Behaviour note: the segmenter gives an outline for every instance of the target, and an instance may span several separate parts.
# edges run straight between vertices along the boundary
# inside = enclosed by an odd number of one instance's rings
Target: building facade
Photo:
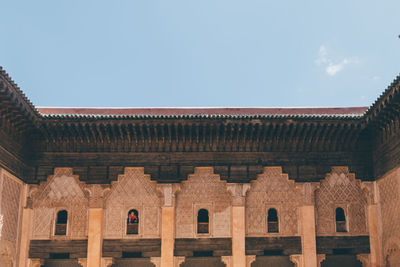
[[[396,79],[370,107],[336,108],[36,108],[2,68],[0,80],[0,266],[114,266],[178,266],[185,267],[208,266],[286,266],[309,267],[324,266],[400,266],[400,77]]]

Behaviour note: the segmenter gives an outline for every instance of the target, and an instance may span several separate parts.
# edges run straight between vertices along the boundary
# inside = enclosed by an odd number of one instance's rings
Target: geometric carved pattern
[[[78,177],[74,175],[71,168],[55,168],[54,175],[50,176],[47,182],[41,183],[37,191],[33,193],[31,198],[34,217],[33,222],[33,239],[44,239],[55,238],[52,233],[54,226],[56,214],[60,209],[66,209],[68,213],[68,223],[67,238],[74,239],[78,239],[87,238],[88,209],[89,205],[88,197],[84,190],[84,184],[79,181]]]
[[[198,236],[195,234],[197,213],[200,208],[205,208],[209,211],[210,225],[210,234],[206,237],[231,237],[230,227],[231,215],[230,216],[231,198],[227,190],[226,181],[221,181],[219,175],[213,174],[213,167],[196,167],[194,174],[189,175],[187,180],[182,182],[181,189],[176,196],[176,238],[192,238]]]
[[[1,240],[5,240],[9,241],[15,245],[17,237],[17,231],[20,207],[21,199],[22,187],[22,183],[19,183],[12,178],[4,174],[3,176],[2,191],[1,190],[0,214],[2,215],[3,221],[2,230],[0,234]]]
[[[160,237],[160,218],[161,202],[160,197],[157,191],[157,183],[150,180],[150,175],[144,175],[144,168],[135,168],[127,167],[123,175],[119,175],[118,181],[113,183],[110,192],[105,201],[105,215],[104,238],[128,238],[132,237],[153,238]],[[126,222],[129,209],[136,209],[139,213],[139,235],[126,235]]]
[[[336,207],[340,207],[344,209],[348,226],[348,231],[351,235],[368,234],[366,216],[367,198],[361,187],[361,181],[355,179],[355,175],[349,172],[348,167],[332,167],[332,172],[328,174],[325,179],[321,181],[320,186],[315,195],[316,203],[316,216],[317,224],[316,226],[318,235],[336,235],[335,216]]]
[[[257,179],[251,182],[251,186],[246,199],[246,234],[256,236],[268,235],[266,226],[267,212],[269,208],[274,208],[278,211],[279,225],[279,235],[298,235],[298,214],[297,210],[298,206],[302,204],[302,196],[296,189],[294,181],[289,179],[287,174],[282,173],[282,167],[265,167],[263,173],[258,175]]]
[[[382,235],[382,240],[385,254],[384,257],[388,263],[393,263],[389,266],[400,266],[400,169],[397,169],[378,181],[379,196],[381,209]]]
[[[16,262],[16,254],[19,218],[23,185],[23,184],[12,177],[7,175],[5,172],[0,169],[0,266],[10,267],[14,266],[12,262]]]

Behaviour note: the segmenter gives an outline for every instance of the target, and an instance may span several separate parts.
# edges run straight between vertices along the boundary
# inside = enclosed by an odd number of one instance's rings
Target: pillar
[[[29,185],[25,185],[24,190],[24,201],[21,220],[21,228],[20,233],[21,239],[20,237],[19,253],[18,266],[20,266],[25,267],[29,265],[28,259],[29,257],[29,250],[30,234],[31,224],[33,220],[33,214],[32,205],[29,195],[28,197],[29,191]]]
[[[381,236],[380,225],[380,217],[381,217],[379,208],[378,204],[379,198],[377,187],[377,182],[363,182],[362,187],[368,195],[367,199],[368,203],[368,222],[370,245],[370,256],[369,258],[371,267],[384,267],[383,260],[383,256]]]
[[[314,194],[316,184],[306,183],[297,185],[302,189],[303,197],[303,206],[299,207],[300,211],[301,237],[303,261],[303,266],[312,267],[317,267],[316,235],[315,220]]]
[[[379,220],[380,216],[379,209],[377,204],[372,204],[368,205],[368,224],[369,228],[370,246],[370,263],[371,267],[383,267],[383,261],[381,245],[381,240],[379,228]]]
[[[101,266],[102,262],[102,244],[103,222],[103,211],[104,199],[106,192],[109,192],[109,187],[105,185],[88,185],[87,191],[89,192],[89,209],[88,232],[87,262],[87,267],[97,267]]]
[[[167,267],[174,266],[174,249],[175,227],[175,192],[179,190],[179,184],[159,184],[158,189],[162,195],[163,205],[161,209],[162,216],[161,223],[161,260],[160,258],[161,267]]]
[[[103,208],[89,208],[89,216],[88,237],[87,260],[87,267],[93,267],[100,266],[102,251],[102,231],[103,221],[102,223],[103,215]]]
[[[245,239],[245,196],[247,192],[250,188],[250,184],[227,184],[228,191],[232,194],[231,221],[232,248],[232,267],[241,267],[246,266]]]

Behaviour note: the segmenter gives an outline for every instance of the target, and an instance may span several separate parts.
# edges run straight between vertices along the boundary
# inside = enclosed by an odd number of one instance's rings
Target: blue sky
[[[40,1],[2,1],[0,25],[0,63],[18,84],[36,106],[137,107],[208,106],[257,107],[328,106],[369,106],[400,72],[400,21],[399,17],[400,1],[341,0],[331,1],[204,0],[200,1],[180,0],[110,1]]]

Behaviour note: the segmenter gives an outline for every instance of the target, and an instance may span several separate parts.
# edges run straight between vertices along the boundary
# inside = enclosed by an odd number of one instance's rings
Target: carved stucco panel
[[[153,236],[158,234],[160,228],[159,223],[161,218],[160,217],[161,212],[159,207],[144,206],[143,209],[143,234],[146,236]]]
[[[230,230],[230,217],[231,197],[227,189],[225,181],[221,181],[219,175],[213,174],[213,167],[199,167],[195,169],[195,173],[189,176],[187,181],[182,182],[181,190],[177,193],[176,200],[176,238],[191,238],[197,236],[195,232],[196,226],[195,227],[198,209],[202,208],[200,203],[206,203],[204,208],[208,208],[211,223],[210,228],[211,232],[209,237],[228,237],[231,235]]]
[[[246,231],[248,235],[268,235],[266,226],[267,212],[269,208],[273,208],[277,209],[279,218],[279,235],[298,235],[298,214],[297,209],[301,202],[302,198],[300,193],[295,186],[294,181],[290,180],[287,174],[282,173],[281,167],[265,167],[263,173],[258,176],[257,180],[251,182],[251,186],[246,199]]]
[[[0,203],[0,265],[9,266],[11,267],[16,260],[17,243],[18,235],[19,216],[21,208],[21,201],[23,188],[23,184],[16,178],[9,175],[6,171],[0,170],[0,196],[1,194]]]
[[[56,168],[53,175],[48,178],[47,182],[42,182],[37,190],[35,190],[31,197],[34,215],[33,226],[33,231],[32,235],[34,239],[41,239],[56,238],[52,235],[57,212],[62,209],[66,209],[68,213],[68,225],[67,238],[87,238],[88,206],[89,202],[87,194],[84,189],[84,183],[80,182],[78,178],[73,172],[71,168]]]
[[[214,208],[213,212],[214,216],[213,225],[213,231],[215,236],[230,236],[230,228],[226,227],[226,226],[230,224],[231,216],[230,214],[231,210],[230,206],[226,206],[226,205],[227,204],[223,203],[222,204],[218,202],[214,204]]]
[[[33,209],[33,229],[32,233],[33,239],[46,239],[50,238],[51,228],[53,224],[54,212],[54,208],[41,207],[37,207]]]
[[[384,256],[387,266],[395,266],[400,265],[400,167],[387,175],[378,181],[379,196],[380,200],[382,231],[382,240],[384,251]]]
[[[109,208],[105,210],[105,225],[104,236],[107,237],[117,237],[122,238],[124,231],[124,227],[125,221],[123,217],[124,217],[124,207],[122,206],[111,206],[114,208]]]
[[[71,221],[71,225],[70,229],[71,233],[71,236],[78,237],[87,236],[86,229],[87,231],[86,226],[88,218],[88,210],[86,206],[74,205],[75,206],[71,206],[71,216],[70,214]]]
[[[1,192],[2,196],[1,200],[0,213],[3,219],[2,230],[0,234],[1,240],[5,240],[9,241],[15,245],[17,237],[17,232],[20,207],[21,199],[22,187],[23,187],[22,183],[15,181],[14,178],[4,174],[3,177],[2,190]]]
[[[365,194],[361,187],[361,181],[356,179],[354,173],[349,173],[348,168],[344,167],[333,167],[331,173],[327,174],[326,178],[322,181],[321,181],[319,189],[317,189],[315,197],[317,228],[317,234],[322,235],[336,235],[335,222],[335,211],[337,207],[343,208],[345,212],[348,225],[349,234],[368,234],[366,217],[367,199]]]
[[[139,211],[140,230],[138,236],[143,237],[160,237],[161,203],[160,197],[157,191],[157,183],[151,180],[149,175],[144,175],[144,168],[126,168],[124,174],[119,176],[118,181],[113,183],[105,204],[105,217],[104,238],[122,238],[126,237],[126,221],[129,209],[135,209]]]

